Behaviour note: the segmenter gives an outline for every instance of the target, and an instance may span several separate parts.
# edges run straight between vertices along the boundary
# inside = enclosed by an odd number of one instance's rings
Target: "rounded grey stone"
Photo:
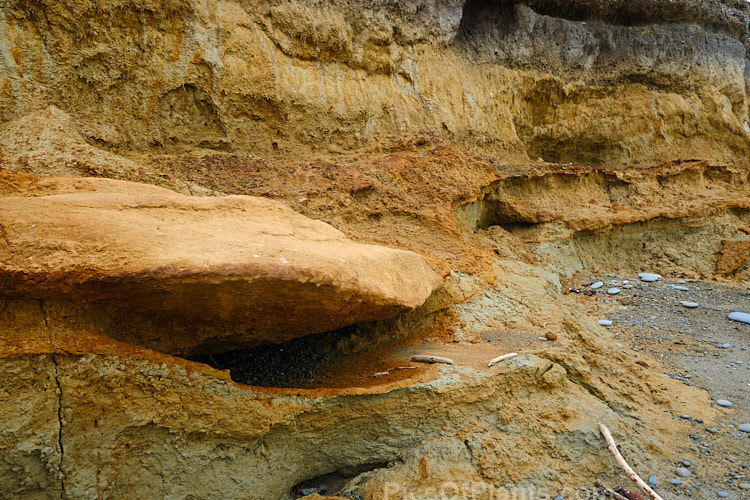
[[[670,484],[675,485],[681,485],[682,483],[682,481],[678,479],[675,479],[670,481]]]
[[[688,420],[692,419],[692,416],[688,414],[684,414],[679,416],[681,417],[679,418]]]
[[[687,291],[690,289],[687,287],[679,285],[676,285],[672,287],[674,290],[683,291]]]
[[[750,314],[742,312],[733,312],[728,315],[728,319],[745,323],[750,324]]]
[[[738,425],[738,429],[743,432],[750,433],[750,423],[748,424],[742,424]]]
[[[601,281],[598,281],[590,285],[590,289],[596,289],[600,288],[605,284]]]
[[[607,293],[610,295],[615,295],[619,293],[620,293],[621,290],[618,288],[614,287],[607,289]]]
[[[727,492],[723,491],[718,491],[717,494],[718,497],[722,498],[726,498],[730,495]]]
[[[662,277],[660,274],[652,273],[639,273],[638,275],[641,280],[641,281],[648,282],[654,282],[658,280]]]
[[[679,467],[675,470],[675,474],[679,477],[684,478],[689,478],[691,475],[690,471],[687,468],[683,467]]]
[[[683,460],[682,463],[685,467],[690,467],[692,464],[692,462],[688,460]]]
[[[750,483],[739,483],[738,486],[740,489],[745,490],[750,490]]]
[[[733,405],[730,401],[722,399],[716,401],[716,404],[719,406],[728,408],[733,406]]]
[[[649,485],[654,486],[656,486],[658,481],[657,476],[656,474],[650,474],[648,477],[648,481]]]
[[[687,308],[696,308],[700,305],[699,304],[695,302],[685,301],[680,301],[681,305]]]
[[[603,320],[598,320],[598,324],[601,326],[612,326],[613,324],[614,323],[610,320],[602,319]]]
[[[720,348],[726,349],[731,347],[731,344],[729,343],[725,343],[718,346]]]

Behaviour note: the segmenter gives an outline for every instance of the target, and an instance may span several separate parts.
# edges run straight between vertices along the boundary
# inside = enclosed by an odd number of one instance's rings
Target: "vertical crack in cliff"
[[[62,435],[63,435],[63,419],[62,415],[63,409],[63,396],[62,387],[59,378],[58,361],[56,356],[53,351],[52,360],[54,368],[54,376],[57,389],[58,401],[57,418],[58,416],[58,431],[57,442],[60,454],[59,466],[60,480],[60,498],[63,499],[65,490],[63,463],[64,463],[64,451]],[[44,300],[40,300],[39,305],[45,327],[47,331],[51,348],[53,348],[53,341],[52,334],[44,304]]]

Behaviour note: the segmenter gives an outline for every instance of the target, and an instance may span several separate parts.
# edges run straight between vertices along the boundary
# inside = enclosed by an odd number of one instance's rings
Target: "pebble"
[[[650,474],[648,478],[648,482],[652,487],[657,485],[657,475],[655,474]]]
[[[739,483],[738,486],[740,489],[745,490],[750,490],[750,483]]]
[[[610,320],[601,319],[603,320],[598,320],[598,324],[601,326],[612,326],[613,324],[614,323]]]
[[[742,424],[737,427],[738,429],[739,430],[743,432],[750,433],[750,424]]]
[[[687,283],[686,280],[679,280],[678,283],[683,284]]]
[[[682,463],[685,467],[690,467],[692,464],[692,462],[688,460],[683,460]]]
[[[688,308],[696,308],[700,305],[699,304],[695,302],[685,301],[680,301],[681,305]]]
[[[604,284],[602,281],[598,281],[590,285],[590,289],[594,289],[594,290],[602,287]]]
[[[678,479],[675,479],[670,481],[670,484],[675,485],[681,485],[682,483],[682,481]]]
[[[722,498],[726,498],[730,495],[727,492],[723,491],[718,491],[717,494],[718,497]]]
[[[697,418],[699,419],[695,419],[695,422],[700,424],[701,423],[705,422],[702,420],[704,419]]]
[[[681,417],[679,418],[688,420],[692,419],[692,416],[688,414],[684,414],[679,416]]]
[[[558,495],[553,498],[553,500],[564,500],[564,497],[562,495]]]
[[[621,290],[619,288],[613,287],[614,288],[610,288],[607,290],[607,294],[611,295],[615,295],[619,293],[620,293]]]
[[[745,323],[750,324],[750,314],[742,312],[733,312],[728,315],[728,319],[736,321]]]
[[[691,475],[690,471],[686,468],[682,467],[678,467],[675,471],[675,473],[678,477],[685,478],[689,478]]]
[[[628,283],[624,284],[622,286],[623,289],[629,289],[633,288],[633,285]]]
[[[731,348],[731,344],[729,343],[725,343],[718,346],[719,348],[728,349],[726,348]]]
[[[652,273],[639,273],[638,275],[641,280],[645,282],[654,282],[660,279],[662,276],[658,274]]]
[[[676,285],[672,287],[674,288],[672,289],[682,291],[688,291],[689,289],[688,287],[677,285]]]
[[[728,408],[733,406],[731,402],[727,400],[721,399],[716,401],[716,404],[722,407],[724,407]]]

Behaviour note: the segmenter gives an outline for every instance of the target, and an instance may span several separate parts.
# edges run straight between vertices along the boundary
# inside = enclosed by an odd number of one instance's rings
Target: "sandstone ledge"
[[[37,182],[5,183],[5,196],[0,197],[0,278],[5,296],[77,303],[75,314],[88,317],[93,328],[118,338],[174,354],[211,350],[210,346],[246,346],[286,340],[311,333],[331,330],[357,322],[383,319],[419,307],[443,280],[420,256],[411,252],[352,242],[332,226],[302,216],[281,203],[254,197],[194,198],[162,189],[117,180],[50,178]]]

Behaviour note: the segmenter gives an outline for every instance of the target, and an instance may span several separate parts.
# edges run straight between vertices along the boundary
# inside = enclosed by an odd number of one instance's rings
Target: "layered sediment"
[[[747,281],[750,270],[750,206],[748,200],[748,7],[744,1],[407,1],[261,2],[154,0],[144,2],[34,1],[0,2],[0,375],[0,490],[16,498],[297,498],[305,488],[328,484],[329,492],[375,499],[389,491],[425,493],[448,481],[509,495],[529,487],[546,494],[619,474],[598,437],[597,423],[606,422],[636,469],[650,468],[670,454],[690,423],[676,419],[687,399],[702,404],[700,416],[709,424],[722,421],[703,391],[660,376],[658,361],[621,345],[587,316],[585,306],[567,296],[562,280],[579,273],[656,271],[676,277]],[[325,332],[324,357],[277,354],[267,372],[323,359],[315,383],[281,388],[245,385],[216,361],[225,351],[269,345]],[[455,365],[422,365],[410,361],[416,353],[450,357]],[[512,350],[521,355],[490,368],[488,360]]]

